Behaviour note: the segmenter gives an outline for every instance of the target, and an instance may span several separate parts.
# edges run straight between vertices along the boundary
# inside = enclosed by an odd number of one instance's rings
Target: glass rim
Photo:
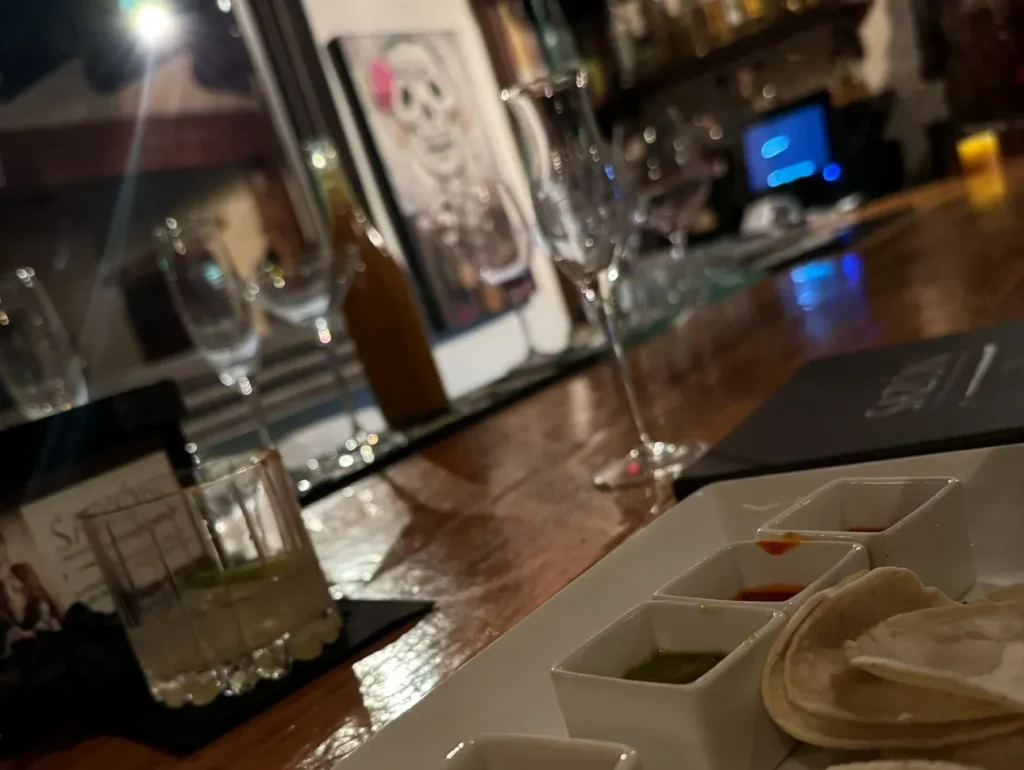
[[[76,514],[75,518],[79,520],[91,520],[126,512],[144,505],[149,505],[172,499],[184,494],[191,494],[214,486],[249,472],[275,457],[280,461],[282,456],[276,448],[262,448],[249,453],[240,453],[215,459],[210,462],[223,461],[248,455],[248,460],[230,471],[216,478],[188,485],[172,491],[156,495],[143,501],[117,506],[104,510],[92,510],[87,509]],[[176,478],[185,471],[172,469]]]
[[[545,77],[503,88],[500,95],[502,100],[507,102],[524,94],[532,96],[551,96],[555,90],[566,90],[570,86],[577,88],[584,88],[588,82],[588,74],[585,68],[581,67],[556,73]]]

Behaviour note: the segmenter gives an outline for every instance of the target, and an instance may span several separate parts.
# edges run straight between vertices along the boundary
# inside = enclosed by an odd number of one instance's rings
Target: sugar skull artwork
[[[439,181],[453,178],[466,170],[467,157],[460,117],[460,100],[454,82],[439,58],[428,46],[412,40],[400,39],[370,64],[370,84],[375,105],[384,112],[392,115],[401,138],[408,142],[414,156],[425,172]]]
[[[527,273],[523,256],[529,240],[517,217],[507,215],[504,204],[509,198],[496,192],[497,168],[455,34],[444,33],[354,37],[339,41],[367,124],[398,207],[414,237],[422,267],[450,329],[468,326],[483,316],[500,311],[513,301],[508,292],[480,281],[482,273],[516,276]],[[520,286],[516,299],[523,299]]]

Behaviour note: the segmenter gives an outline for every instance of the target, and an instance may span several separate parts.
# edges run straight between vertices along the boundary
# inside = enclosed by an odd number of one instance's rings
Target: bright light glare
[[[167,6],[158,2],[141,2],[131,10],[131,26],[137,36],[146,43],[151,45],[165,40],[173,34],[175,26],[174,18]]]

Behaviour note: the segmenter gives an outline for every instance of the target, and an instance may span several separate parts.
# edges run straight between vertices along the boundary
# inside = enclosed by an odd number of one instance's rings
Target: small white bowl
[[[867,550],[858,543],[828,542],[810,542],[796,543],[780,553],[771,553],[753,540],[731,544],[706,558],[660,589],[655,595],[656,600],[696,599],[708,603],[736,603],[746,606],[759,606],[791,614],[814,594],[835,584],[845,577],[870,566]],[[804,586],[798,594],[783,602],[757,601],[742,601],[735,598],[742,590],[777,585]]]
[[[551,670],[554,687],[570,736],[618,742],[635,747],[646,770],[774,770],[796,743],[773,724],[761,702],[760,681],[769,650],[787,620],[784,614],[759,607],[736,604],[705,604],[681,601],[651,601],[637,607],[591,638]],[[659,650],[728,653],[725,659],[697,681],[684,685],[639,682],[621,678],[630,668],[645,661]]]
[[[862,543],[867,549],[872,567],[893,566],[906,568],[916,572],[924,584],[938,588],[952,598],[959,598],[975,583],[976,575],[961,483],[953,478],[910,477],[877,479],[840,479],[827,484],[758,529],[757,540],[827,540]]]
[[[635,751],[630,747],[614,743],[574,739],[508,734],[483,735],[462,743],[449,753],[441,770],[642,770]]]

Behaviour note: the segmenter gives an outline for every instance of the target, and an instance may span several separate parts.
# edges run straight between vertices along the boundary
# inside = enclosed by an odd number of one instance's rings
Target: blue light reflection
[[[802,178],[810,177],[816,172],[817,168],[813,161],[807,160],[781,168],[770,173],[767,178],[767,183],[769,187],[778,187],[795,181]]]

